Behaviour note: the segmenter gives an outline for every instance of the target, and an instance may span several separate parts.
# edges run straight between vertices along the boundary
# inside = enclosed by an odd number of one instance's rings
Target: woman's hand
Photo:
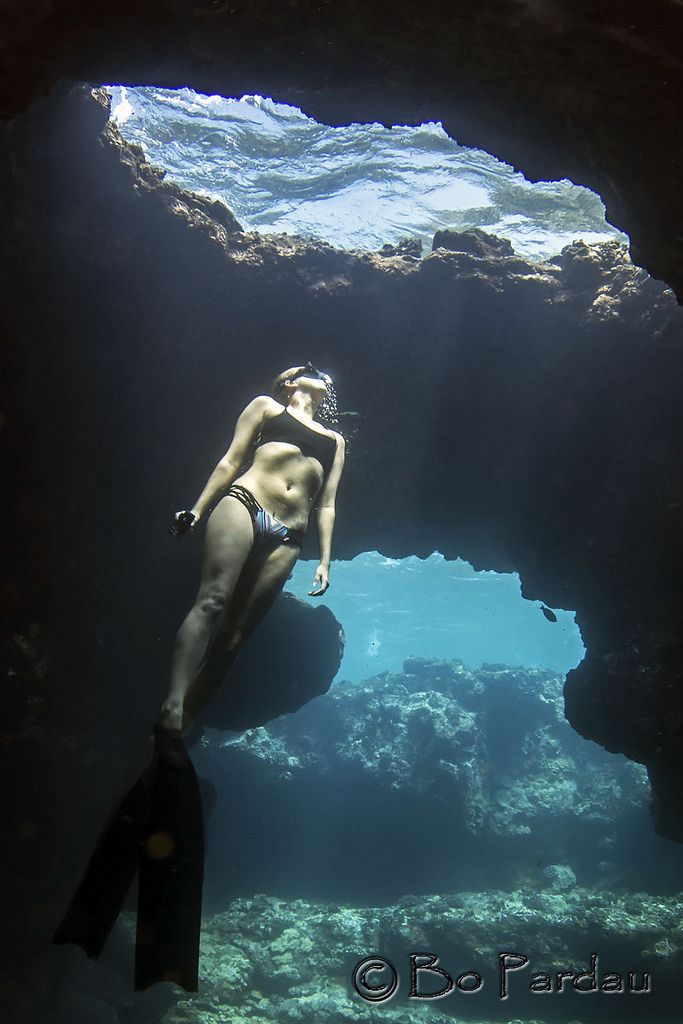
[[[321,596],[325,593],[329,586],[329,570],[321,563],[318,567],[313,582],[314,589],[308,592],[309,596]]]
[[[180,538],[193,529],[198,522],[200,517],[196,512],[189,510],[184,510],[175,513],[173,522],[169,530],[173,537]]]

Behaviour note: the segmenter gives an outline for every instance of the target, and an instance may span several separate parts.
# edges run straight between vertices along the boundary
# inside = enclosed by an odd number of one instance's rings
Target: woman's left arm
[[[320,550],[320,562],[317,568],[313,583],[314,589],[308,592],[310,596],[321,596],[329,588],[329,574],[331,554],[331,547],[335,518],[335,503],[338,486],[344,464],[345,454],[345,441],[342,435],[336,434],[337,446],[334,461],[320,494],[316,509],[317,513],[316,517]]]

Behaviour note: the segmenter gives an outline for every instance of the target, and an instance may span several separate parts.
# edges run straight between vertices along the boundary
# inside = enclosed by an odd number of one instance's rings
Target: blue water
[[[447,561],[438,551],[425,560],[413,556],[399,560],[387,558],[377,552],[365,552],[351,561],[333,561],[330,588],[323,599],[308,598],[317,562],[304,560],[297,564],[286,588],[300,599],[327,605],[344,627],[347,643],[338,679],[359,681],[384,671],[399,672],[406,657],[457,659],[476,669],[486,662],[547,668],[564,674],[581,662],[585,651],[572,611],[555,610],[557,622],[549,622],[543,615],[540,602],[525,601],[521,596],[519,575],[487,571],[477,572],[464,560]]]
[[[605,221],[603,204],[597,195],[568,181],[530,183],[522,175],[484,151],[458,145],[435,120],[418,126],[363,124],[335,127],[319,124],[297,108],[254,95],[235,99],[199,94],[189,89],[171,90],[149,87],[107,86],[112,96],[112,117],[127,140],[141,146],[150,162],[166,170],[169,179],[188,189],[226,202],[246,229],[314,236],[340,248],[375,250],[409,236],[418,237],[429,252],[435,230],[446,227],[462,230],[474,226],[510,240],[516,252],[533,259],[549,258],[578,237],[589,243],[616,238],[628,240]]]

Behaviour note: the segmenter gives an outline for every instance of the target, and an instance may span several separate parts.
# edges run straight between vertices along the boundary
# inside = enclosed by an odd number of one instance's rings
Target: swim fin
[[[99,839],[82,880],[53,939],[54,944],[77,943],[93,959],[99,955],[120,912],[137,870],[139,876],[135,962],[135,990],[141,991],[160,981],[172,981],[189,992],[197,992],[204,856],[204,827],[198,779],[182,739],[174,737],[156,724],[153,760],[118,806]]]

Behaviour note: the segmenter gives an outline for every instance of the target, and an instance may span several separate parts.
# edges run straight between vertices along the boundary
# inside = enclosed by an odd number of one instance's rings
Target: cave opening
[[[184,188],[226,203],[246,230],[311,236],[342,249],[378,250],[409,238],[414,241],[413,255],[430,250],[437,230],[478,228],[511,242],[512,251],[531,260],[557,259],[563,247],[580,238],[590,244],[613,240],[627,245],[629,239],[606,221],[604,205],[596,194],[567,180],[532,182],[488,152],[458,144],[435,119],[418,125],[362,123],[333,127],[320,123],[295,106],[255,94],[232,98],[181,89],[112,85],[103,87],[111,97],[111,119],[127,141],[141,146],[149,163],[164,168],[169,179]]]
[[[481,228],[510,242],[511,250],[533,261],[558,259],[562,248],[579,237],[590,244],[611,240],[627,244],[628,238],[608,224],[599,196],[568,181],[530,183],[524,176],[484,151],[461,146],[448,136],[439,122],[387,127],[377,123],[330,127],[318,123],[298,108],[256,94],[233,98],[199,93],[189,88],[165,89],[148,86],[103,85],[111,100],[111,120],[128,142],[141,146],[147,160],[182,188],[225,203],[246,230],[267,234],[292,234],[323,241],[340,249],[393,250],[415,259],[431,248],[436,231]],[[411,648],[404,645],[402,657],[391,638],[387,645],[378,621],[362,638],[352,626],[338,678],[363,678],[362,672],[397,670],[404,656],[463,657],[462,632],[482,630],[486,609],[478,625],[460,623],[460,642],[453,640],[446,624],[429,624],[418,612]],[[568,621],[548,635],[550,642],[525,646],[516,632],[514,644],[499,641],[516,616],[488,633],[489,652],[469,656],[470,644],[464,644],[466,662],[498,661],[554,668],[563,675],[580,662],[584,650],[577,627],[568,624],[572,613],[558,612]],[[314,566],[303,561],[293,575],[304,595],[303,578]],[[346,608],[342,623],[352,615],[353,602],[332,596],[332,606]],[[432,634],[432,648],[417,639],[418,630]],[[403,560],[385,559],[382,564],[406,565]],[[409,614],[407,607],[386,614]],[[371,560],[370,550],[358,557]],[[343,563],[353,575],[353,563]],[[356,580],[351,589],[364,589]],[[472,580],[479,575],[469,566]]]
[[[550,621],[543,613],[543,605],[522,599],[520,578],[516,573],[478,572],[462,559],[448,560],[435,551],[428,558],[388,558],[375,551],[358,554],[352,561],[336,561],[334,585],[322,601],[343,625],[345,636],[344,656],[335,680],[359,682],[381,673],[399,673],[407,659],[458,660],[475,670],[486,663],[550,670],[563,677],[581,662],[585,651],[573,613],[556,608]],[[306,592],[315,571],[315,561],[299,560],[286,587],[312,604]]]

